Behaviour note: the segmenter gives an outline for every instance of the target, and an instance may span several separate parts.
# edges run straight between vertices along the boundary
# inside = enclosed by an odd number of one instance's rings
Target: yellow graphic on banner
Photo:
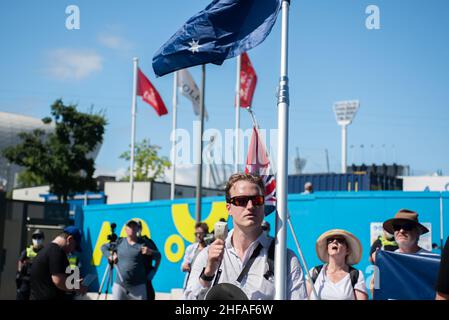
[[[183,258],[185,249],[184,241],[183,240],[179,235],[175,234],[169,236],[166,241],[164,247],[165,256],[170,262],[175,263],[179,261]],[[173,251],[173,246],[175,245],[176,247],[176,251]]]
[[[108,242],[107,236],[111,234],[111,227],[109,222],[105,221],[102,225],[100,231],[97,241],[94,248],[92,257],[91,264],[95,266],[99,266],[103,255],[101,251],[101,249],[102,245]]]
[[[179,234],[187,241],[191,243],[195,242],[195,225],[196,221],[192,217],[189,211],[188,204],[172,204],[172,215],[174,224]],[[213,202],[211,210],[209,216],[203,221],[209,226],[209,230],[213,230],[214,224],[223,218],[227,221],[228,215],[225,202]]]

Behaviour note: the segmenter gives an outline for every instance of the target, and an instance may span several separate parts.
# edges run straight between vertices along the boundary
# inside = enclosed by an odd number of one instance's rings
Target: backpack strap
[[[262,246],[259,242],[259,244],[253,252],[251,256],[247,262],[245,266],[241,272],[237,279],[237,282],[241,283],[244,277],[248,274],[249,270],[262,249]]]
[[[275,241],[276,240],[272,239],[270,246],[268,250],[268,258],[267,256],[268,269],[264,276],[267,281],[270,277],[274,276],[274,264],[275,246]]]
[[[323,267],[323,265],[317,265],[319,266],[315,266],[312,271],[312,275],[311,277],[312,283],[315,283],[316,280]]]
[[[350,265],[349,270],[350,275],[351,283],[354,290],[356,284],[357,284],[359,276],[359,270],[356,269],[351,266]]]

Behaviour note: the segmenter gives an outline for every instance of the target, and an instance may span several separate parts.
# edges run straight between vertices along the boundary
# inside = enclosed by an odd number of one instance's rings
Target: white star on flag
[[[191,42],[189,42],[190,48],[187,50],[190,50],[192,53],[199,52],[199,48],[203,46],[199,45],[199,40],[195,41],[193,38]]]

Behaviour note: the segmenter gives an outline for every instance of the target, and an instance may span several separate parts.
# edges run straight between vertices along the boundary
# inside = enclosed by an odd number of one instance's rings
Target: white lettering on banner
[[[75,267],[73,268],[69,266],[66,269],[65,273],[70,275],[68,276],[67,276],[65,284],[67,288],[72,290],[75,289],[77,290],[80,289],[80,271],[78,267]]]
[[[66,28],[69,30],[79,30],[80,28],[80,10],[78,6],[76,5],[70,5],[66,7],[65,13],[70,15],[66,18]]]
[[[374,5],[370,5],[366,8],[365,13],[370,15],[366,18],[365,26],[366,25],[367,30],[379,30],[380,28],[380,10],[378,6]]]

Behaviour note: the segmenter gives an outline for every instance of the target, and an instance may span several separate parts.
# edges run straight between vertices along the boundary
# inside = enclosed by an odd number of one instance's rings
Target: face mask
[[[42,239],[32,239],[32,242],[33,246],[37,247],[38,246],[42,245],[42,241],[43,243]]]

